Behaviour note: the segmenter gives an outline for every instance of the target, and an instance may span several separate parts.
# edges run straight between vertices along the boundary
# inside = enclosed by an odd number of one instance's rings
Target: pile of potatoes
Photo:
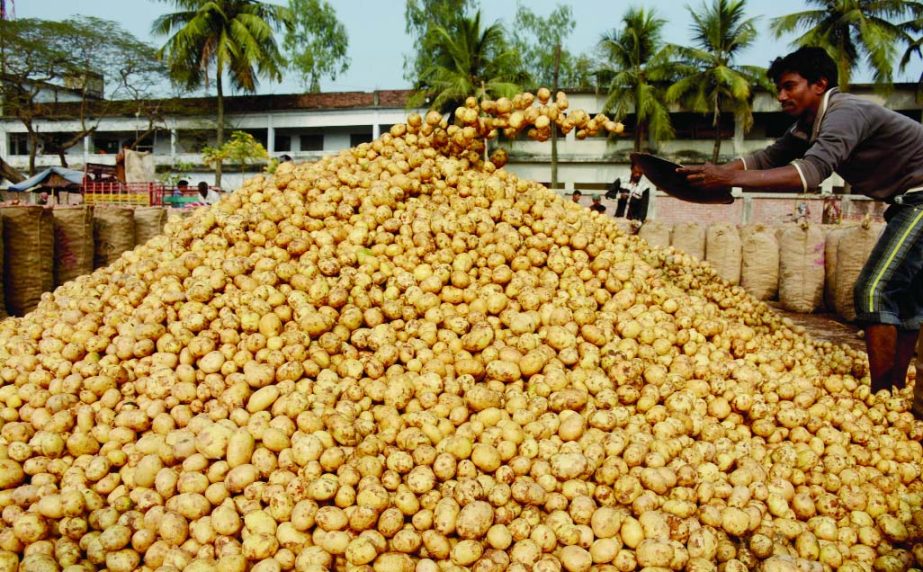
[[[621,233],[612,221],[481,159],[495,117],[474,102],[450,125],[437,114],[413,115],[380,138],[311,165],[282,164],[274,175],[257,177],[213,207],[168,224],[167,233],[45,296],[35,313],[0,322],[0,570],[218,571],[588,571],[905,570],[923,564],[923,489],[920,479],[923,427],[908,411],[909,390],[870,395],[864,357],[846,348],[813,341],[740,289],[719,280],[708,266]]]

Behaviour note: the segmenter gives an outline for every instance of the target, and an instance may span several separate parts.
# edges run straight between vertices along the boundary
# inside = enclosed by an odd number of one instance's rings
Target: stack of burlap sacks
[[[725,223],[706,225],[698,223],[680,223],[673,225],[655,221],[646,221],[637,234],[653,246],[674,248],[709,263],[720,277],[734,285],[740,285],[756,298],[763,300],[777,300],[784,309],[801,313],[810,313],[822,310],[833,312],[849,322],[857,318],[852,295],[854,283],[885,225],[866,220],[860,223],[837,225],[789,224],[774,226],[758,224],[741,226]]]
[[[167,209],[160,207],[83,206],[13,206],[0,208],[0,250],[3,254],[2,275],[0,282],[0,303],[0,316],[21,316],[34,309],[43,294],[70,280],[112,263],[123,253],[161,233],[167,218]]]

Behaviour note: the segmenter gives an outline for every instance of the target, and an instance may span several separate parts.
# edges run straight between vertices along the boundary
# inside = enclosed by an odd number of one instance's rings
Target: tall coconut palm
[[[870,66],[876,82],[886,86],[892,81],[894,63],[897,59],[899,47],[903,44],[913,44],[913,39],[902,25],[902,19],[923,17],[923,3],[911,0],[806,0],[819,8],[790,14],[774,19],[771,26],[777,37],[801,29],[806,31],[795,41],[795,45],[823,47],[837,63],[840,89],[848,90],[852,74],[862,59],[866,60]]]
[[[155,35],[169,36],[158,54],[168,65],[174,83],[192,89],[209,85],[210,73],[214,72],[217,100],[217,148],[224,143],[224,100],[223,81],[226,75],[233,89],[253,93],[261,76],[276,81],[281,80],[281,71],[285,63],[275,39],[275,32],[280,26],[290,27],[290,12],[285,7],[254,0],[170,0],[178,11],[158,17],[151,28]],[[216,185],[220,185],[222,167],[220,161],[216,165]]]
[[[698,10],[688,8],[694,22],[692,26],[694,47],[674,46],[669,47],[680,58],[680,79],[667,89],[666,100],[670,102],[680,101],[693,110],[712,114],[715,133],[712,161],[718,161],[722,140],[720,127],[723,110],[733,112],[737,120],[748,130],[752,124],[751,99],[751,86],[756,85],[772,88],[765,76],[765,69],[754,66],[735,65],[734,58],[753,42],[756,36],[755,18],[745,19],[745,0],[713,0],[710,4],[706,3]]]
[[[657,17],[654,11],[641,8],[630,8],[623,17],[621,29],[612,31],[604,35],[597,45],[605,60],[601,72],[612,78],[608,90],[608,96],[604,106],[606,112],[612,112],[616,120],[622,120],[632,109],[635,113],[634,150],[641,151],[648,136],[654,142],[671,138],[673,134],[668,107],[665,98],[666,83],[676,77],[677,67],[662,44],[661,33],[665,20]]]
[[[443,111],[453,109],[462,104],[467,97],[474,96],[478,98],[511,96],[519,91],[519,83],[527,78],[521,68],[518,53],[510,48],[506,40],[502,26],[498,21],[482,30],[480,11],[470,18],[461,17],[451,26],[437,26],[434,31],[434,59],[416,82],[420,87],[411,100],[410,105],[418,105],[429,97],[431,108]]]

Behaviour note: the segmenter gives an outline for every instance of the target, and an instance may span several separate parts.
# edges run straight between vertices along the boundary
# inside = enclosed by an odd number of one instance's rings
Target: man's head
[[[187,189],[189,184],[188,181],[184,180],[179,180],[177,183],[177,188],[181,190],[185,190]]]
[[[813,120],[826,91],[838,85],[838,74],[836,64],[823,48],[803,47],[772,62],[767,72],[768,77],[776,84],[778,91],[778,99],[785,113],[795,117],[805,116]]]
[[[595,204],[600,204],[601,202],[601,197],[597,195],[596,195],[592,197],[592,203]]]
[[[572,193],[571,197],[573,202],[579,202],[582,196],[582,192],[578,190],[574,190]]]
[[[207,196],[209,188],[208,183],[204,181],[200,181],[197,186],[199,192],[203,198]]]

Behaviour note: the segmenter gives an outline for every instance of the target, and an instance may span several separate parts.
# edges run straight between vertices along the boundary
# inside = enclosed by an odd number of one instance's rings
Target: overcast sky
[[[330,0],[348,33],[350,69],[335,81],[323,80],[323,91],[342,91],[407,88],[408,84],[403,77],[403,58],[412,51],[411,41],[404,31],[404,0]],[[616,2],[603,0],[569,0],[577,26],[567,39],[567,46],[573,53],[587,53],[592,51],[602,34],[618,26],[621,16],[630,5],[653,6],[667,22],[664,31],[665,40],[677,43],[689,43],[691,19],[687,7],[700,8],[704,0],[652,0]],[[151,36],[150,27],[155,17],[173,10],[173,2],[149,0],[13,0],[16,18],[35,17],[47,19],[62,19],[78,14],[93,16],[114,20],[143,40],[159,46],[165,39]],[[793,36],[776,40],[768,30],[769,21],[774,17],[811,8],[804,0],[748,0],[749,16],[758,18],[759,39],[743,56],[739,63],[767,66],[772,58],[789,50]],[[482,0],[483,22],[499,20],[509,23],[513,21],[518,3],[514,0]],[[261,83],[260,93],[290,93],[303,91],[298,81],[292,77],[279,84]],[[534,12],[544,17],[565,0],[530,0],[525,4]],[[916,81],[923,66],[918,59],[907,73],[898,77],[897,81]],[[869,81],[870,74],[864,68],[854,77],[853,82]]]

